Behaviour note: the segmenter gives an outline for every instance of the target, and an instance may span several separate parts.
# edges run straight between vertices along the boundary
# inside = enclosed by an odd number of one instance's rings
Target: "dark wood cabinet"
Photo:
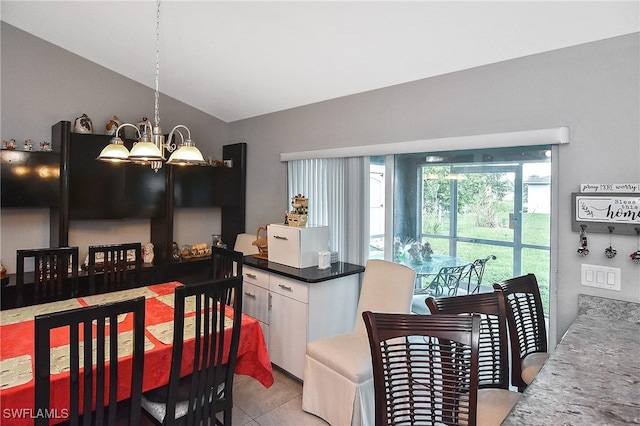
[[[53,152],[35,151],[1,150],[0,181],[0,204],[2,208],[17,207],[21,208],[40,207],[54,207],[59,204],[60,192],[59,184],[60,168],[60,154]]]
[[[52,143],[60,149],[59,157],[58,203],[51,208],[51,246],[68,246],[69,220],[144,218],[150,219],[151,230],[150,241],[155,245],[155,264],[170,263],[173,238],[173,228],[174,208],[187,207],[221,207],[221,232],[223,241],[234,241],[237,234],[245,231],[246,171],[246,143],[223,145],[223,158],[232,162],[232,167],[185,167],[164,165],[156,172],[148,166],[132,164],[112,164],[95,161],[101,150],[109,143],[110,136],[77,134],[71,132],[71,122],[62,121],[52,126]],[[125,145],[130,149],[134,142],[125,140]]]
[[[116,166],[94,160],[110,140],[109,136],[72,134],[70,121],[62,121],[52,126],[52,143],[56,152],[29,152],[13,150],[2,150],[2,207],[50,207],[50,247],[69,246],[69,224],[71,220],[135,218],[150,218],[150,240],[154,245],[155,256],[153,265],[145,264],[141,276],[142,285],[173,281],[188,283],[205,280],[211,277],[212,269],[210,258],[177,261],[172,259],[174,209],[181,207],[221,207],[221,233],[223,241],[234,242],[237,234],[245,232],[246,202],[246,143],[223,145],[223,158],[232,162],[232,167],[181,167],[164,165],[156,174],[150,167],[130,164]],[[15,307],[15,275],[10,283],[3,280],[0,297],[0,309]],[[87,289],[81,284],[87,280],[86,274],[80,274],[80,287]],[[43,177],[49,174],[43,168],[54,174],[55,178]],[[16,178],[21,173],[24,177]]]
[[[123,166],[95,161],[101,150],[109,141],[109,136],[75,134],[71,133],[68,137],[69,149],[69,159],[68,163],[69,183],[68,189],[69,197],[69,218],[73,220],[80,219],[110,219],[123,218],[126,201],[124,195],[125,175]]]
[[[78,134],[70,133],[69,138],[69,160],[68,164],[69,182],[69,219],[102,219],[147,218],[163,216],[166,208],[165,167],[155,173],[150,167],[132,164],[119,164],[96,161],[97,157],[110,140],[111,136]],[[127,148],[131,149],[133,141],[124,141]]]
[[[215,195],[215,187],[218,183],[215,178],[220,167],[213,167],[209,166],[195,167],[171,166],[173,170],[173,185],[174,207],[210,207],[219,205]]]
[[[246,144],[235,144],[223,146],[223,157],[231,162],[233,167],[212,167],[208,166],[198,167],[189,167],[173,166],[173,180],[174,202],[175,207],[210,207],[214,206],[225,207],[236,207],[244,205],[246,188],[244,178],[245,171],[244,166],[246,159]]]

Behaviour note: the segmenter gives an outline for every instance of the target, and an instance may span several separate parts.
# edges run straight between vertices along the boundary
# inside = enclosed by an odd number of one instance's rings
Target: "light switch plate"
[[[595,265],[583,264],[581,266],[581,284],[585,286],[600,288],[617,291],[621,291],[621,270],[618,268],[614,268]]]

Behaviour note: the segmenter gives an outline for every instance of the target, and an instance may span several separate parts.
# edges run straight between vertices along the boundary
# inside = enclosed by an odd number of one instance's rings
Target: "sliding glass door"
[[[385,258],[408,263],[419,261],[415,254],[416,249],[422,251],[422,256],[431,254],[469,262],[491,256],[497,257],[487,262],[482,291],[492,291],[491,284],[502,279],[531,272],[537,276],[548,313],[550,249],[551,160],[549,145],[522,148],[508,148],[395,155],[393,169],[393,188],[386,188],[387,193],[393,191],[393,213],[388,220],[393,220],[393,242],[383,243],[385,236],[378,233],[385,228],[379,224],[382,204],[374,200],[384,200],[375,192],[385,187],[376,183],[384,180],[384,157],[377,157],[371,161],[371,213],[370,217],[371,229],[370,257],[382,257],[381,252],[385,251]],[[412,259],[407,260],[413,247]]]

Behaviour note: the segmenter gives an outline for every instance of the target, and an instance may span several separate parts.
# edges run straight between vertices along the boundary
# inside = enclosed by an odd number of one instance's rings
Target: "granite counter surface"
[[[558,345],[555,351],[527,389],[502,425],[621,425],[640,424],[640,304],[584,295],[580,295],[578,316]]]
[[[296,268],[272,262],[249,255],[243,257],[243,264],[290,278],[292,278],[309,284],[322,282],[355,274],[363,273],[365,268],[363,266],[342,262],[331,263],[331,268],[320,270],[316,267],[300,268]]]

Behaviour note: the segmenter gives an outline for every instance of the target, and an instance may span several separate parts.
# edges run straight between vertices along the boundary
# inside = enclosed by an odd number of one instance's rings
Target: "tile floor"
[[[302,384],[274,367],[274,374],[275,382],[270,388],[266,388],[256,380],[248,376],[237,375],[234,380],[234,406],[232,423],[239,426],[326,426],[328,423],[318,417],[303,411],[301,407],[302,403]]]

